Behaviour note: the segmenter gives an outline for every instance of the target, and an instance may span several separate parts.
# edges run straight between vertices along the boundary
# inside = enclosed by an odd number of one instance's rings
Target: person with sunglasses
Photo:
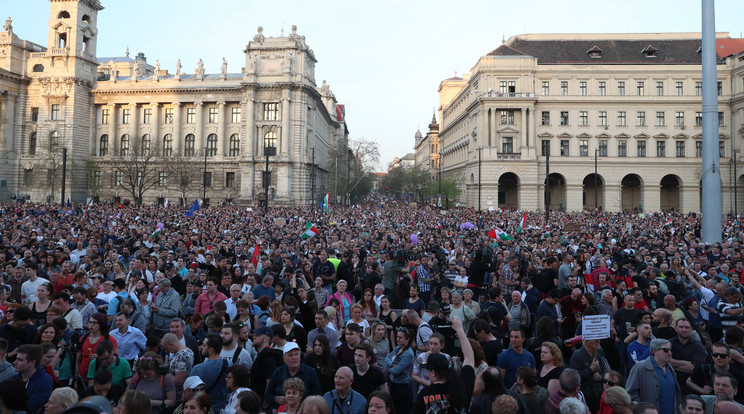
[[[602,395],[600,399],[600,407],[598,412],[597,410],[597,414],[613,414],[615,410],[611,407],[610,402],[605,400],[606,393],[610,388],[615,387],[620,387],[624,388],[625,384],[625,379],[618,371],[610,370],[605,372],[602,376],[601,382],[603,387],[603,391]]]
[[[701,395],[711,395],[714,393],[713,386],[713,375],[717,373],[730,373],[740,384],[744,383],[744,378],[738,370],[732,369],[730,348],[726,344],[720,343],[714,343],[711,348],[712,350],[710,354],[714,364],[701,364],[696,366],[692,374],[686,383],[689,390]],[[742,403],[744,395],[736,395],[736,402]]]
[[[675,372],[670,363],[671,359],[671,344],[667,339],[652,339],[650,346],[650,357],[634,365],[629,374],[626,388],[633,401],[648,402],[658,407],[659,414],[674,414],[676,409],[679,405],[682,396]]]

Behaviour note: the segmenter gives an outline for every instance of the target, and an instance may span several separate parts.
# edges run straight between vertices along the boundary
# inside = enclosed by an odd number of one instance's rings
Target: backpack
[[[687,296],[687,286],[681,281],[674,279],[665,279],[666,284],[670,294],[674,296],[677,302],[684,300]]]

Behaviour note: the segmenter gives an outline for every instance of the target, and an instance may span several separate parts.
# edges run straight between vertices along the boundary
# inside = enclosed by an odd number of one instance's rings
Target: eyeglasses
[[[205,388],[206,387],[201,385],[196,388],[187,388],[183,390],[185,391],[194,392],[204,390]]]
[[[729,355],[726,353],[711,353],[711,356],[714,358],[727,358]]]
[[[659,351],[668,352],[666,353],[671,352],[671,348],[658,348]]]
[[[605,378],[604,378],[600,381],[604,384],[608,384],[611,387],[617,385],[616,383],[609,380]]]

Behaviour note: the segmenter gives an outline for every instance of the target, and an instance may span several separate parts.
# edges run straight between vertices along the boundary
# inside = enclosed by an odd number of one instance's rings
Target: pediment
[[[702,133],[698,133],[698,134],[693,135],[693,139],[702,139]]]
[[[689,137],[689,135],[683,133],[679,133],[675,135],[672,137],[675,139],[688,139]]]
[[[519,130],[512,127],[504,127],[497,130],[497,133],[518,133],[519,131]]]
[[[554,136],[554,135],[548,132],[543,132],[537,135],[540,138],[553,138]]]
[[[583,132],[582,133],[577,135],[577,138],[584,139],[588,139],[592,137],[590,134]]]
[[[606,133],[602,133],[595,136],[595,137],[599,139],[608,139],[612,136]]]
[[[729,135],[728,135],[724,133],[719,133],[719,139],[728,139],[730,138]]]
[[[653,138],[656,139],[662,140],[663,139],[668,139],[669,137],[669,135],[662,133],[661,133],[654,135]]]
[[[566,132],[564,132],[562,133],[557,135],[558,138],[571,138],[574,136]]]
[[[641,133],[634,136],[635,139],[649,139],[650,137],[650,136],[644,133]]]

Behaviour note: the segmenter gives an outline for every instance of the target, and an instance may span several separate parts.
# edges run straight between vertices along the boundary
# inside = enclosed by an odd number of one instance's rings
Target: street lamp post
[[[203,199],[202,204],[204,204],[206,200],[206,196],[207,176],[207,163],[208,151],[208,147],[204,147],[204,155],[205,153],[204,160],[203,181]]]
[[[263,182],[265,198],[264,211],[264,215],[268,214],[269,194],[269,189],[271,178],[269,167],[269,156],[276,156],[276,139],[275,135],[271,134],[267,134],[264,139],[264,154],[266,158],[265,170],[263,178]]]
[[[67,148],[63,146],[62,151],[62,173],[61,196],[61,205],[64,206],[65,202],[66,177],[67,163]]]
[[[595,214],[598,214],[598,189],[597,191],[598,183],[598,149],[595,149],[594,182],[594,198]]]
[[[478,170],[479,174],[478,179],[478,211],[482,210],[481,209],[481,182],[482,160],[482,147],[478,147]]]
[[[733,181],[734,193],[734,215],[738,217],[738,185],[737,162],[737,154],[741,150],[737,148],[732,150],[733,158],[734,182]]]
[[[549,218],[550,210],[550,180],[549,175],[550,177],[549,162],[550,155],[549,151],[546,155],[546,171],[544,191],[545,213],[545,224],[547,227]]]

